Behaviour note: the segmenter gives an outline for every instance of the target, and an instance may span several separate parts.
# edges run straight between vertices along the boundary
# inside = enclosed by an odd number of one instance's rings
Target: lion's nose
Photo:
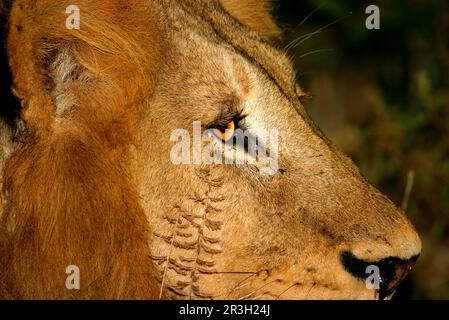
[[[378,261],[370,262],[359,259],[350,251],[345,251],[340,254],[340,260],[347,272],[348,272],[358,279],[365,280],[372,275],[373,266],[378,268],[373,270],[378,270],[379,282],[379,299],[382,300],[391,295],[399,284],[405,278],[416,262],[419,256],[418,254],[406,260],[395,257],[388,257]]]

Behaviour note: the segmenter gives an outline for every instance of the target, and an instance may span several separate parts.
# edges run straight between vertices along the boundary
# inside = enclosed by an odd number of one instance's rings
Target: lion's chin
[[[300,293],[294,294],[292,291],[292,295],[283,296],[282,299],[305,300],[368,300],[391,300],[393,293],[385,297],[383,297],[379,294],[379,290],[373,289],[368,289],[365,287],[361,288],[358,286],[354,288],[337,289],[323,288],[317,288],[305,293]]]
[[[321,288],[316,288],[304,290],[299,289],[297,290],[289,290],[290,292],[279,293],[277,292],[265,292],[258,295],[250,296],[246,296],[245,299],[250,300],[381,300],[379,290],[362,288],[358,287],[353,289],[334,289],[326,287]],[[382,298],[382,300],[392,300],[391,299],[394,293]],[[238,297],[229,297],[233,299]]]

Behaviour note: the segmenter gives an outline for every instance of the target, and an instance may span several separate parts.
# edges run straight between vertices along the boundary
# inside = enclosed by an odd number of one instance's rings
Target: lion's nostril
[[[346,251],[340,254],[340,260],[346,271],[353,275],[355,277],[361,280],[366,280],[371,274],[369,266],[376,266],[379,271],[379,298],[383,299],[391,295],[395,290],[398,285],[406,276],[418,259],[419,255],[414,256],[406,260],[395,257],[390,257],[382,259],[383,260],[369,262],[364,260],[358,259],[352,252]]]

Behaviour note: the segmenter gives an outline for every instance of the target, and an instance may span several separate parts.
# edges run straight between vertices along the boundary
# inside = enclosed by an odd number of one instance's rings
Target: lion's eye
[[[226,142],[232,138],[235,132],[236,124],[234,119],[231,120],[223,125],[218,126],[214,129],[214,133],[216,137],[220,139],[224,142]]]

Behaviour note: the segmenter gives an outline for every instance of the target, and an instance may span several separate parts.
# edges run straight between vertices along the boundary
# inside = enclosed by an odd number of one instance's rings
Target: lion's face
[[[375,298],[375,291],[367,289],[364,279],[367,266],[391,258],[404,259],[404,264],[393,265],[381,264],[380,276],[385,275],[381,296],[392,293],[409,260],[420,253],[420,240],[405,216],[385,197],[368,184],[351,161],[336,150],[311,124],[298,98],[291,99],[295,84],[293,70],[283,54],[257,39],[247,30],[237,25],[230,26],[231,17],[224,11],[211,13],[215,31],[195,21],[195,15],[177,8],[168,19],[164,36],[169,44],[165,61],[153,95],[146,103],[145,114],[139,124],[138,142],[133,148],[135,157],[134,174],[143,206],[153,231],[149,241],[152,258],[159,268],[163,291],[176,298],[285,298]],[[189,133],[190,144],[189,155],[193,163],[194,121],[201,121],[203,131],[218,124],[228,123],[237,118],[234,124],[255,136],[277,130],[279,138],[277,153],[278,168],[273,175],[262,175],[258,163],[237,165],[213,164],[174,164],[170,156],[176,142],[169,139],[175,129],[186,129]],[[264,146],[274,152],[275,146]]]
[[[403,213],[364,179],[351,161],[334,148],[311,122],[299,98],[301,94],[291,63],[270,41],[278,33],[261,0],[139,1],[131,5],[126,1],[78,1],[82,17],[80,30],[64,30],[65,8],[69,3],[40,0],[33,6],[23,6],[15,0],[11,15],[10,30],[8,49],[15,90],[23,105],[23,117],[30,133],[11,155],[5,170],[6,192],[2,226],[11,240],[12,270],[18,275],[15,286],[24,297],[66,297],[59,274],[68,264],[77,263],[84,272],[83,278],[99,285],[88,288],[84,297],[146,297],[240,299],[274,298],[287,299],[345,298],[366,299],[389,297],[413,264],[421,250],[419,237]],[[247,135],[235,158],[239,163],[208,163],[204,158],[214,150],[201,136],[207,129],[212,131],[208,138],[224,150],[236,132],[244,131]],[[367,289],[365,281],[373,264],[380,270],[372,278],[381,290]],[[158,282],[149,290],[151,262],[156,265]],[[110,270],[117,281],[101,282],[104,270]],[[44,277],[33,269],[33,260],[45,265]],[[187,149],[176,149],[180,141],[188,142]],[[173,161],[179,150],[186,161]],[[255,144],[263,154],[250,153]],[[42,24],[33,24],[37,16]],[[146,242],[144,226],[149,231]]]

